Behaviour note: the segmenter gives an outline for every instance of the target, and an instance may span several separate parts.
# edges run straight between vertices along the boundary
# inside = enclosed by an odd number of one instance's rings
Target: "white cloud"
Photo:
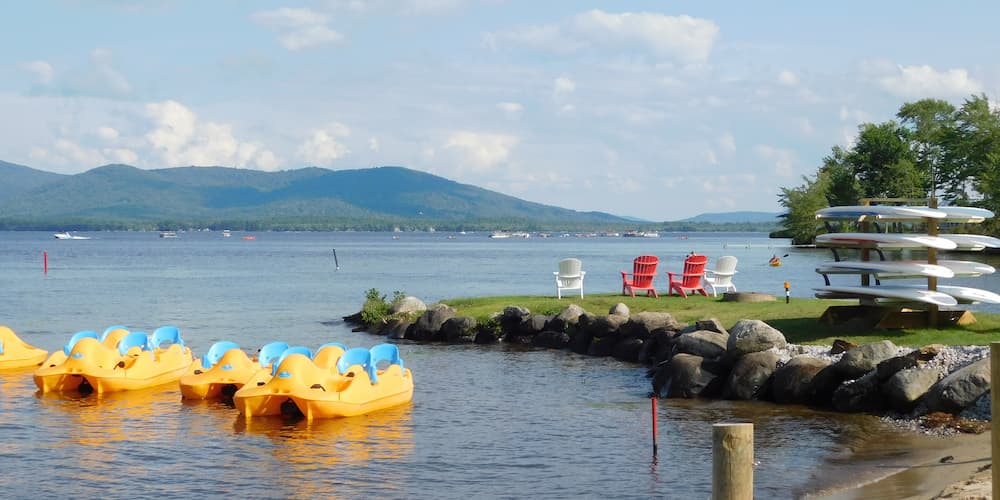
[[[53,80],[54,70],[50,63],[45,61],[37,60],[29,62],[23,64],[24,69],[36,75],[40,84],[49,85]]]
[[[119,132],[115,129],[111,127],[106,126],[102,126],[97,129],[97,135],[102,139],[108,141],[112,141],[116,140],[119,136]]]
[[[757,156],[770,164],[770,167],[774,174],[781,176],[789,176],[794,173],[796,161],[796,156],[793,151],[785,149],[777,148],[767,145],[755,145],[754,152]]]
[[[726,132],[717,139],[716,141],[719,147],[724,153],[731,154],[736,152],[736,146],[735,139],[732,133]]]
[[[497,104],[497,108],[504,112],[507,116],[511,117],[515,117],[520,115],[524,108],[522,104],[515,102],[501,102]]]
[[[80,165],[90,166],[91,165],[100,165],[108,163],[104,155],[95,150],[84,147],[68,139],[58,139],[55,143],[55,150],[63,157],[70,162]]]
[[[494,48],[502,42],[558,53],[570,53],[592,48],[635,49],[647,51],[657,56],[685,63],[701,63],[708,59],[720,28],[713,21],[687,16],[671,16],[655,13],[610,13],[594,9],[558,23],[523,27],[514,30],[486,35],[487,44]]]
[[[908,98],[945,97],[959,97],[977,93],[983,91],[983,85],[978,81],[970,77],[967,71],[962,68],[939,71],[928,65],[920,66],[898,66],[894,73],[878,78],[878,83],[886,90],[898,96]]]
[[[155,128],[144,136],[146,140],[167,166],[183,166],[188,165],[254,167],[265,170],[274,170],[281,164],[275,154],[254,143],[240,141],[234,137],[231,125],[208,122],[199,122],[194,112],[175,100],[146,104],[147,115],[154,120]]]
[[[320,46],[341,41],[344,36],[327,26],[329,19],[327,15],[305,8],[281,8],[276,10],[255,12],[252,17],[257,23],[272,28],[280,33],[278,40],[287,50],[296,51]]]
[[[350,153],[349,148],[337,140],[350,136],[350,129],[344,124],[334,122],[324,129],[314,130],[309,138],[299,148],[298,155],[310,164],[319,165],[328,165]]]
[[[121,148],[107,148],[102,150],[102,154],[114,162],[131,165],[138,163],[139,157],[137,153],[129,149]]]
[[[814,128],[811,122],[808,118],[802,117],[797,120],[798,130],[803,134],[808,136],[814,134]]]
[[[554,80],[553,87],[553,93],[557,98],[563,96],[574,93],[577,84],[572,79],[565,77],[559,77]]]
[[[468,3],[468,0],[327,0],[327,4],[334,8],[347,10],[358,13],[377,12],[384,12],[420,15],[425,14],[439,14],[457,9]]]
[[[369,150],[370,150],[374,152],[379,152],[380,148],[379,142],[377,138],[375,137],[371,137],[368,142]]]
[[[660,55],[687,62],[702,62],[707,60],[719,30],[718,26],[712,21],[685,16],[670,16],[654,13],[628,13],[614,14],[595,9],[576,16],[574,23],[580,33],[586,36],[591,43],[606,43],[626,45],[636,44],[647,48]]]
[[[464,163],[457,168],[460,172],[466,165],[479,172],[487,171],[508,159],[512,150],[519,143],[519,139],[514,135],[495,133],[486,133],[467,131],[457,131],[451,133],[443,145],[443,149],[459,153],[459,159]]]
[[[783,85],[788,86],[794,86],[798,84],[799,80],[797,76],[792,71],[788,70],[782,70],[778,76],[778,82]]]

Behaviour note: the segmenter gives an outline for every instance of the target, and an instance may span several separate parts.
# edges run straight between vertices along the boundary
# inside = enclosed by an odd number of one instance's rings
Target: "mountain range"
[[[402,226],[425,227],[431,224],[459,228],[516,227],[527,228],[624,227],[638,224],[632,219],[601,212],[582,212],[527,201],[411,169],[392,166],[337,171],[314,167],[274,172],[222,167],[182,167],[147,170],[120,164],[105,165],[74,175],[58,174],[0,161],[0,229],[99,229],[187,227],[223,227],[257,229],[382,229]]]

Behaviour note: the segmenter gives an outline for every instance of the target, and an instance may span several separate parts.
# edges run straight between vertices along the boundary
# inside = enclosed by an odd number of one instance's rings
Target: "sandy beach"
[[[914,453],[910,466],[889,468],[882,477],[856,487],[808,497],[827,500],[928,499],[946,498],[951,499],[974,499],[991,498],[991,470],[987,467],[991,464],[990,432],[979,434],[961,434],[949,436],[929,436]]]

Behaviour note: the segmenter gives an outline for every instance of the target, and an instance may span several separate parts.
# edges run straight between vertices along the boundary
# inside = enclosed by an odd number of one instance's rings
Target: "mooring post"
[[[991,426],[991,455],[992,497],[1000,500],[1000,471],[997,470],[1000,466],[997,462],[997,457],[1000,456],[1000,430],[996,430],[996,426]],[[1000,381],[1000,342],[990,342],[990,361],[991,387],[993,381]],[[1000,391],[995,391],[991,389],[991,422],[997,422],[1000,415]]]
[[[652,446],[653,456],[656,457],[658,452],[657,445],[657,406],[656,397],[655,395],[650,398],[651,404],[651,414],[652,436]]]
[[[717,500],[753,500],[753,423],[720,423],[713,425],[713,460],[712,499]]]

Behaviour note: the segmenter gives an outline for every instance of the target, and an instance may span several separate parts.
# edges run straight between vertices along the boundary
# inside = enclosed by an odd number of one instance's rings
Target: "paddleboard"
[[[987,275],[992,274],[996,271],[994,267],[984,263],[972,261],[954,260],[938,260],[936,264],[939,266],[945,267],[952,271],[955,277],[978,277],[982,275]],[[926,261],[894,261],[900,263],[921,263],[926,264]]]
[[[926,207],[875,205],[868,206],[862,205],[849,205],[823,208],[816,212],[816,219],[851,219],[864,220],[868,219],[879,220],[909,220],[926,218],[941,219],[946,217],[946,212]]]
[[[937,285],[936,290],[951,296],[955,298],[961,304],[985,303],[992,304],[1000,304],[1000,295],[990,291],[971,287],[967,287],[947,285]],[[905,287],[921,288],[921,285],[900,285]]]
[[[825,262],[815,269],[817,273],[824,274],[874,274],[880,278],[930,277],[947,278],[955,277],[955,273],[946,266],[915,262],[883,261],[837,261],[835,262]]]
[[[976,207],[950,206],[938,207],[938,210],[945,212],[945,217],[941,220],[944,222],[967,223],[981,223],[986,219],[994,217],[995,214],[989,210]]]
[[[954,241],[941,237],[930,236],[926,234],[880,233],[828,233],[818,235],[815,241],[817,246],[859,247],[878,248],[903,248],[924,247],[951,250],[958,246]]]
[[[913,302],[919,302],[941,306],[953,306],[958,304],[957,300],[952,296],[942,292],[903,286],[827,286],[820,288],[815,288],[817,298],[855,298],[888,299],[896,301]]]
[[[989,236],[968,234],[941,234],[940,236],[956,243],[957,250],[974,251],[980,251],[986,248],[1000,248],[1000,239]]]

